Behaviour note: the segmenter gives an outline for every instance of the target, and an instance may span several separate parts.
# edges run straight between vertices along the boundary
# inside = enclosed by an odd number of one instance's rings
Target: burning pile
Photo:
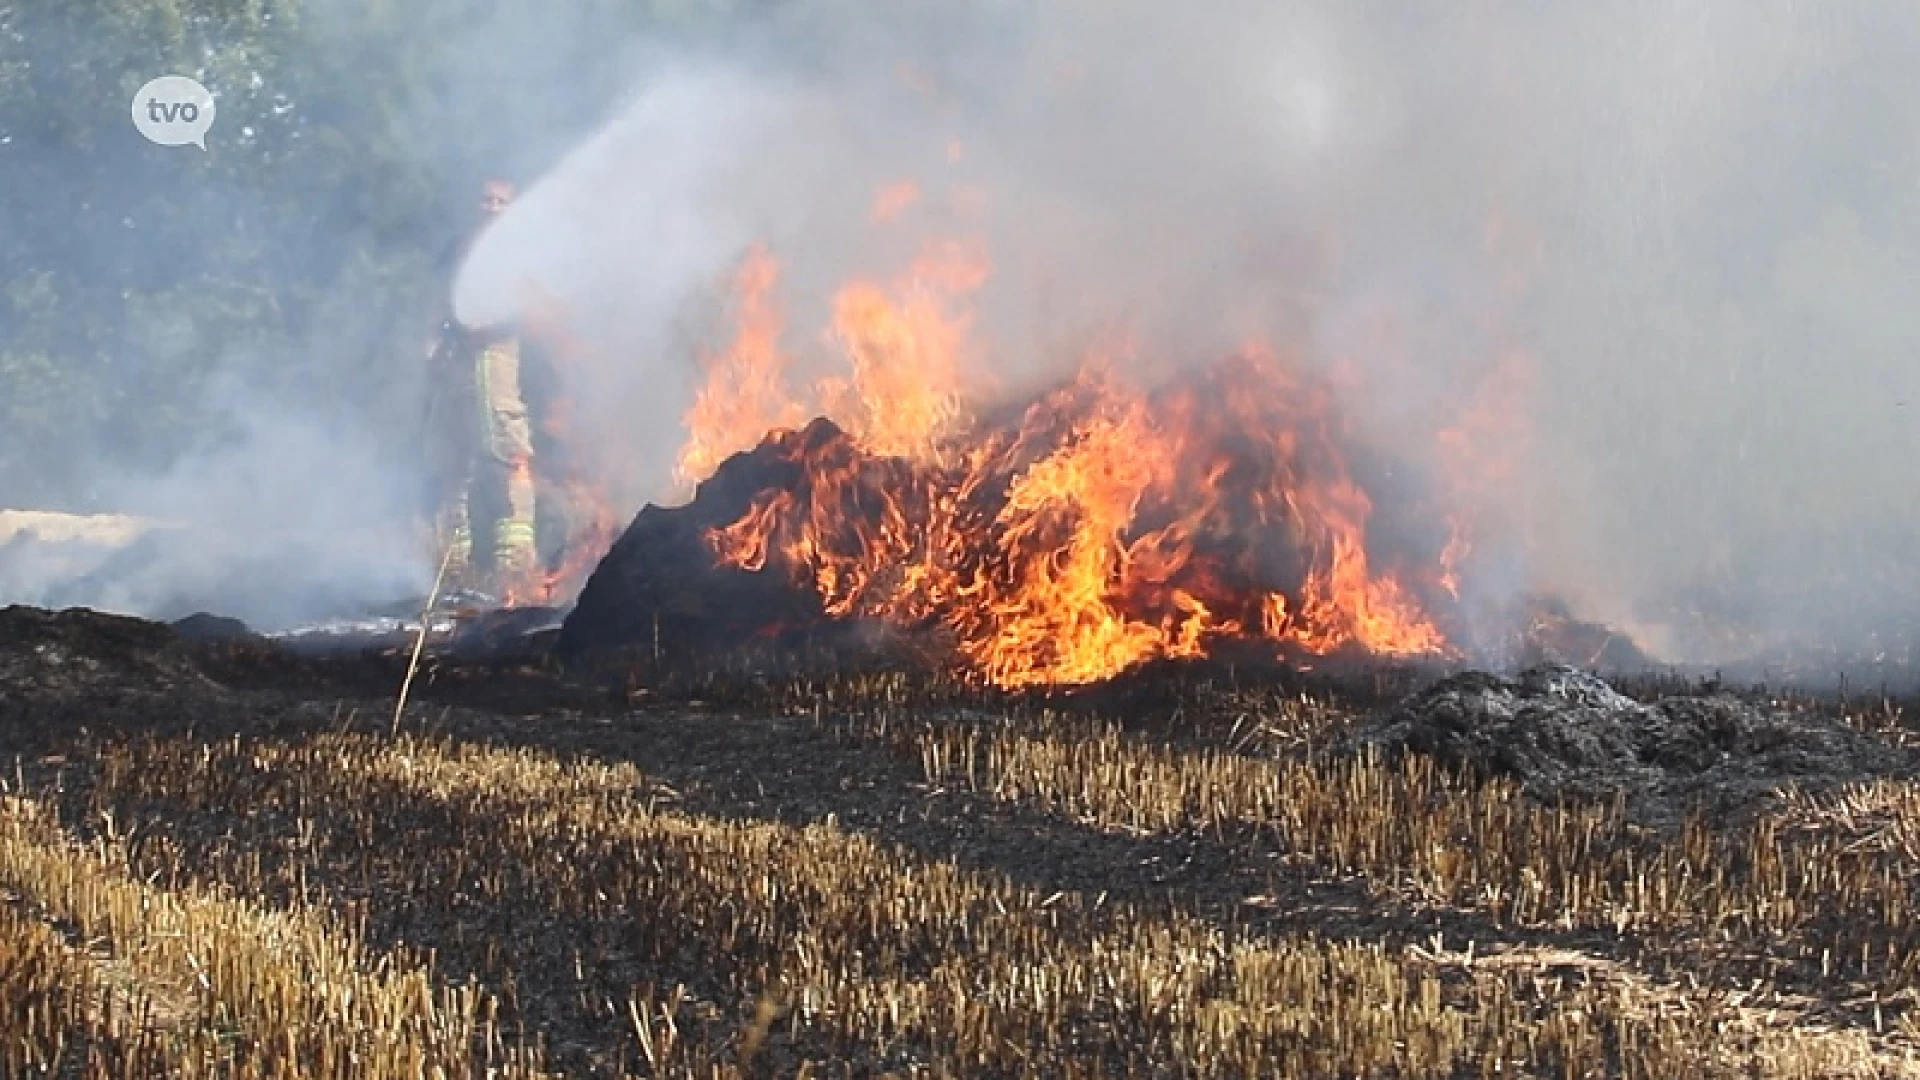
[[[830,431],[774,438],[775,453],[796,467],[798,483],[759,492],[744,516],[706,537],[720,565],[778,573],[818,594],[829,617],[863,616],[948,630],[968,667],[1003,686],[1095,681],[1152,658],[1198,656],[1219,639],[1257,635],[1323,653],[1350,644],[1383,654],[1439,652],[1445,640],[1399,577],[1372,569],[1364,543],[1367,498],[1339,467],[1324,432],[1287,414],[1295,401],[1272,390],[1272,358],[1246,355],[1155,394],[1127,392],[1100,366],[1030,405],[1015,423],[977,427],[921,458],[872,455],[859,436]]]
[[[981,411],[991,391],[967,379],[964,299],[986,279],[986,259],[966,244],[931,247],[899,285],[849,284],[835,299],[833,336],[852,367],[849,377],[819,382],[811,409],[786,390],[781,317],[771,298],[779,270],[770,253],[755,251],[738,275],[739,328],[730,347],[707,358],[708,383],[691,411],[679,473],[686,483],[705,477],[689,507],[645,509],[588,584],[562,643],[573,648],[774,633],[833,621],[870,623],[943,636],[963,672],[1001,687],[1097,682],[1151,659],[1199,657],[1230,641],[1304,654],[1443,655],[1452,652],[1445,616],[1457,596],[1456,562],[1467,547],[1460,517],[1422,506],[1424,527],[1396,528],[1390,557],[1368,542],[1375,507],[1350,466],[1332,386],[1258,342],[1152,388],[1128,383],[1125,344],[1090,352],[1072,377],[1013,410]]]

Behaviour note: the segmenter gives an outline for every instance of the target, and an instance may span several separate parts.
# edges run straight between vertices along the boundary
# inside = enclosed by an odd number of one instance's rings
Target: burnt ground
[[[1062,723],[1109,721],[1148,743],[1284,760],[1357,754],[1426,754],[1444,763],[1464,789],[1491,780],[1517,783],[1543,805],[1619,799],[1652,836],[1672,832],[1689,809],[1729,827],[1767,809],[1781,785],[1823,790],[1880,776],[1904,780],[1920,775],[1913,702],[1887,697],[1792,696],[1664,677],[1604,681],[1568,668],[1543,666],[1514,677],[1361,664],[1307,672],[1234,662],[1146,671],[1093,690],[1018,699],[861,670],[805,674],[737,658],[701,673],[639,677],[615,664],[565,670],[548,655],[549,637],[497,637],[463,655],[429,649],[401,724],[408,732],[634,764],[648,776],[653,798],[701,817],[805,825],[828,819],[925,860],[949,860],[1032,888],[1192,915],[1253,935],[1297,931],[1406,946],[1441,940],[1624,957],[1665,978],[1691,961],[1659,933],[1635,939],[1590,928],[1515,928],[1467,905],[1429,905],[1351,873],[1289,858],[1251,830],[1125,830],[1074,819],[1036,803],[937,783],[929,778],[909,733],[928,724],[994,724],[1011,715]],[[409,644],[395,635],[342,650],[290,649],[207,619],[179,628],[91,613],[0,609],[0,758],[12,782],[67,791],[73,829],[87,832],[91,761],[100,746],[163,737],[294,742],[335,730],[389,732]],[[1884,1020],[1789,957],[1726,967],[1727,978],[1763,975],[1809,1000],[1827,1023],[1878,1030]],[[577,1068],[595,1065],[594,1034],[579,1015],[533,1004],[544,986],[537,958],[525,957],[517,992],[522,1014]],[[384,919],[375,896],[368,925],[376,942],[434,948],[457,971],[462,943],[414,917]],[[231,842],[231,819],[156,805],[183,837],[201,828],[210,844]]]

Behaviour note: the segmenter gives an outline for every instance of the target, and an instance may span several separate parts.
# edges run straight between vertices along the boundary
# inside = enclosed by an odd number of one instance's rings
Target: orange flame
[[[711,472],[726,456],[757,444],[769,431],[796,426],[805,419],[805,410],[785,393],[783,378],[788,361],[778,345],[784,322],[770,297],[778,279],[778,264],[765,248],[751,249],[735,277],[739,322],[734,339],[724,351],[703,357],[708,379],[685,419],[689,434],[675,467],[675,479],[684,491]]]
[[[1381,655],[1416,655],[1442,652],[1446,640],[1396,578],[1373,576],[1364,544],[1365,522],[1372,508],[1364,492],[1345,478],[1300,491],[1298,505],[1307,521],[1317,524],[1323,546],[1302,588],[1298,614],[1289,614],[1285,606],[1270,602],[1264,627],[1270,636],[1296,642],[1313,652],[1326,653],[1352,642]]]
[[[1151,550],[1151,541],[1129,541],[1128,534],[1143,501],[1171,484],[1177,448],[1171,435],[1151,422],[1145,399],[1122,397],[1101,379],[1092,413],[1075,422],[1056,448],[1015,476],[994,524],[999,548],[1014,558],[1013,575],[993,588],[979,609],[962,613],[962,651],[989,681],[1010,687],[1042,682],[1079,683],[1111,677],[1149,656],[1197,656],[1210,617],[1204,605],[1190,598],[1162,622],[1132,617],[1123,605],[1137,549]],[[1093,379],[1103,376],[1097,367],[1088,372]]]
[[[1014,423],[977,420],[963,372],[968,326],[958,302],[985,282],[990,266],[976,246],[930,246],[901,284],[852,283],[835,297],[832,340],[842,347],[852,373],[819,387],[829,423],[775,435],[762,449],[798,466],[799,481],[762,492],[743,516],[706,537],[719,563],[746,571],[783,573],[817,593],[827,614],[944,628],[971,675],[1002,687],[1085,683],[1110,677],[1150,659],[1198,657],[1223,638],[1256,639],[1317,655],[1351,647],[1389,656],[1444,653],[1449,644],[1409,580],[1436,594],[1432,569],[1409,578],[1379,562],[1366,546],[1372,502],[1346,466],[1332,390],[1261,345],[1154,391],[1123,385],[1109,352],[1088,355],[1075,379],[1036,400]],[[708,446],[713,404],[703,398],[689,417],[693,446]]]
[[[950,311],[953,299],[978,289],[991,270],[982,250],[965,244],[931,245],[913,265],[902,284],[891,290],[860,281],[843,288],[834,301],[834,336],[846,352],[852,367],[851,380],[824,379],[818,389],[828,415],[840,418],[870,452],[892,456],[920,457],[933,454],[942,440],[965,420],[961,367],[967,322]]]

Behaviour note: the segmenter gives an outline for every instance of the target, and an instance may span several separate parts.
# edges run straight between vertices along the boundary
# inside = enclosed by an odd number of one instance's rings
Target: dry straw
[[[299,741],[157,741],[103,750],[93,802],[120,821],[172,821],[178,842],[150,844],[118,873],[199,896],[219,882],[247,895],[376,891],[360,911],[390,927],[496,927],[429,935],[441,958],[500,991],[502,1009],[530,1002],[622,1069],[645,1075],[1060,1075],[1910,1076],[1897,1010],[1884,1030],[1822,1027],[1811,1004],[1743,977],[1736,989],[1705,966],[1681,978],[1579,948],[1467,948],[1239,930],[1183,910],[1026,886],[1002,875],[916,854],[833,824],[795,825],[704,816],[654,805],[654,785],[636,767],[435,738],[374,739],[336,732]],[[1271,844],[1362,879],[1385,900],[1402,890],[1538,931],[1624,925],[1613,933],[1744,941],[1779,932],[1801,946],[1868,941],[1866,969],[1892,1010],[1911,955],[1911,925],[1866,864],[1848,863],[1841,848],[1775,823],[1768,860],[1735,867],[1719,835],[1701,826],[1669,841],[1641,842],[1610,808],[1561,812],[1526,805],[1509,788],[1459,789],[1425,765],[1292,765],[1152,746],[1120,735],[955,725],[904,739],[940,783],[1025,802],[1067,819],[1139,832],[1220,830],[1226,844]],[[1822,879],[1852,929],[1808,916],[1805,875]],[[45,866],[23,878],[71,917]],[[426,970],[392,960],[390,979]],[[196,842],[193,821],[219,822]],[[1868,879],[1834,888],[1842,871]],[[280,962],[302,971],[298,950]]]

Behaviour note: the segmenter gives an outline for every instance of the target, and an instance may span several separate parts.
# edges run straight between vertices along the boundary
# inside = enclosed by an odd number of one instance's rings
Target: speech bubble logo
[[[194,145],[206,152],[205,137],[215,118],[215,104],[212,94],[199,82],[186,76],[163,76],[149,81],[137,91],[132,101],[131,114],[134,125],[145,138],[158,145],[168,146]]]

